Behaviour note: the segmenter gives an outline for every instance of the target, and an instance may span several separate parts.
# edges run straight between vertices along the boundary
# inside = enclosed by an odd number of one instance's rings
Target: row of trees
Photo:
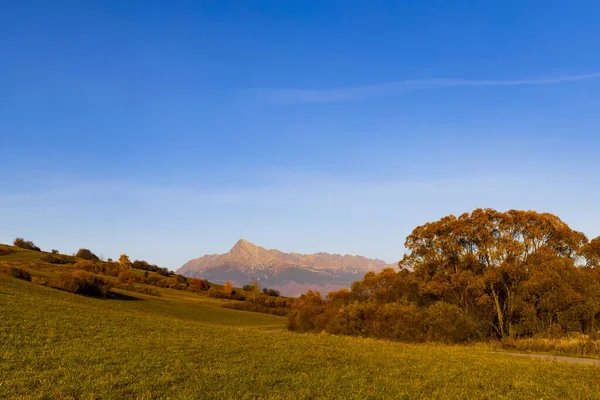
[[[13,245],[16,247],[28,250],[38,251],[42,250],[31,241],[26,241],[25,239],[21,238],[17,238],[13,241]]]
[[[319,293],[309,292],[298,299],[289,315],[289,329],[303,331],[321,331],[413,341],[434,340],[452,341],[541,335],[559,335],[573,331],[586,333],[595,332],[600,322],[600,239],[589,241],[583,233],[573,230],[556,216],[550,214],[515,210],[500,212],[490,209],[478,209],[457,217],[452,215],[416,228],[406,240],[407,253],[399,264],[400,270],[387,269],[378,274],[371,272],[366,274],[363,280],[354,283],[350,289],[331,293],[324,300]]]
[[[123,265],[125,269],[132,268],[153,272],[157,272],[164,276],[169,276],[174,274],[173,272],[143,260],[136,260],[132,262],[126,254],[122,254],[118,260],[119,264]],[[57,249],[52,249],[51,254],[44,260],[51,263],[60,264],[73,263],[77,261],[69,257],[71,256],[60,256]],[[103,261],[103,260],[87,248],[81,248],[72,256],[85,260],[96,262]],[[16,238],[13,243],[13,246],[28,250],[41,251],[41,250],[34,242],[26,240],[22,238]],[[110,258],[106,262],[111,263],[114,261]]]
[[[265,288],[261,290],[260,283],[254,279],[250,284],[244,285],[241,290],[234,289],[230,281],[226,281],[221,289],[212,288],[209,292],[209,297],[232,300],[237,300],[237,302],[226,303],[224,307],[241,310],[265,313],[283,316],[287,314],[294,300],[293,299],[281,297],[279,291],[271,288]]]

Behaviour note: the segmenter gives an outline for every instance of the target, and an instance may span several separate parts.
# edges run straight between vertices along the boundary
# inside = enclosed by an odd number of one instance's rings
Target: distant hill
[[[378,272],[387,267],[395,268],[396,264],[387,264],[381,260],[357,256],[321,253],[307,255],[295,253],[286,253],[276,250],[268,250],[244,240],[240,239],[228,253],[217,255],[207,255],[191,260],[178,269],[177,273],[191,277],[201,277],[217,283],[223,283],[228,280],[238,287],[244,285],[255,279],[260,282],[263,287],[271,287],[280,290],[284,295],[295,296],[305,292],[309,289],[316,290],[325,293],[345,287],[349,287],[351,283],[362,278],[367,271],[374,271]]]

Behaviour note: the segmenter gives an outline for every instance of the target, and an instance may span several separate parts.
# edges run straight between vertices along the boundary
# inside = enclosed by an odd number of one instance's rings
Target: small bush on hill
[[[16,251],[8,247],[2,246],[0,246],[0,256],[8,255],[13,253]]]
[[[95,261],[99,261],[99,257],[89,250],[90,249],[80,248],[76,254],[76,256],[85,260]]]
[[[52,248],[51,253],[57,255],[55,254],[59,254],[59,251],[57,249],[53,249]]]
[[[236,300],[243,301],[247,298],[244,295],[233,290],[230,293],[218,290],[217,290],[213,288],[209,290],[209,297],[223,299]]]
[[[62,273],[59,278],[51,283],[52,287],[72,293],[95,297],[107,297],[111,287],[110,283],[99,277],[82,270],[77,270],[72,273]]]
[[[30,273],[22,269],[14,267],[12,267],[8,270],[8,274],[13,277],[24,280],[29,281],[32,279]]]
[[[103,274],[114,277],[117,277],[121,271],[121,265],[117,262],[107,262],[102,264],[102,268]]]
[[[14,246],[17,247],[28,250],[38,251],[42,250],[31,241],[27,241],[22,238],[16,238],[13,243]]]
[[[132,284],[136,282],[139,282],[140,279],[137,274],[132,273],[128,271],[122,271],[117,275],[117,280],[121,283],[130,283]]]
[[[189,285],[188,290],[194,291],[201,290],[206,290],[210,289],[210,285],[208,281],[205,279],[194,278],[189,282],[190,286]]]
[[[270,288],[271,289],[265,288],[262,290],[265,295],[276,297],[280,296],[280,292],[277,290]]]
[[[167,287],[171,289],[182,290],[186,287],[185,286],[179,283],[171,281],[169,281],[167,285]]]
[[[103,273],[103,269],[101,265],[98,265],[98,264],[88,260],[81,260],[77,262],[72,266],[77,270],[81,270],[93,273],[99,274]]]
[[[160,274],[164,276],[168,276],[172,274],[167,268],[161,268],[156,265],[150,264],[148,262],[141,260],[136,260],[132,263],[131,268],[137,269],[154,272],[158,272]]]
[[[44,262],[55,264],[67,264],[72,262],[73,261],[65,256],[57,255],[56,256],[57,252],[52,254],[48,254],[42,257],[40,260]]]

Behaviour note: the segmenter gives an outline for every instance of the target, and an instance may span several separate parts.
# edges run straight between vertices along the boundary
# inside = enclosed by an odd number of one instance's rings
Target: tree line
[[[519,338],[543,335],[558,336],[571,332],[592,333],[598,330],[600,319],[600,237],[590,241],[583,233],[573,230],[557,216],[551,214],[516,210],[501,212],[491,209],[479,209],[456,217],[452,215],[416,228],[406,239],[405,246],[407,252],[399,264],[399,270],[387,269],[380,273],[368,272],[362,280],[353,283],[350,289],[329,293],[325,299],[318,293],[308,291],[292,305],[288,322],[289,329],[299,331],[317,331],[409,341],[423,341],[432,340],[454,342],[495,338]]]
[[[110,258],[105,261],[87,248],[80,248],[75,254],[71,255],[60,254],[58,250],[54,249],[49,253],[43,254],[38,260],[42,262],[53,264],[72,264],[72,269],[63,271],[58,277],[49,279],[32,277],[30,273],[21,268],[13,267],[8,271],[11,276],[74,293],[92,296],[108,297],[111,295],[110,288],[116,288],[157,296],[161,294],[155,289],[136,285],[141,284],[153,285],[162,288],[166,288],[196,292],[207,291],[212,287],[206,279],[195,278],[191,279],[142,260],[131,261],[128,255],[122,254],[116,262]],[[16,238],[13,243],[15,247],[32,251],[41,252],[40,248],[33,243],[22,238]],[[0,256],[12,254],[15,250],[6,246],[0,246]],[[135,269],[144,271],[144,273],[134,273]]]

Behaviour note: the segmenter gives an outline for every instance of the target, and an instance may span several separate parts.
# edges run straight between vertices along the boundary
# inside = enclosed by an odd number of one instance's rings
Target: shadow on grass
[[[109,297],[105,298],[107,300],[111,300],[130,301],[143,301],[143,299],[136,297],[120,293],[112,292],[111,291]]]

